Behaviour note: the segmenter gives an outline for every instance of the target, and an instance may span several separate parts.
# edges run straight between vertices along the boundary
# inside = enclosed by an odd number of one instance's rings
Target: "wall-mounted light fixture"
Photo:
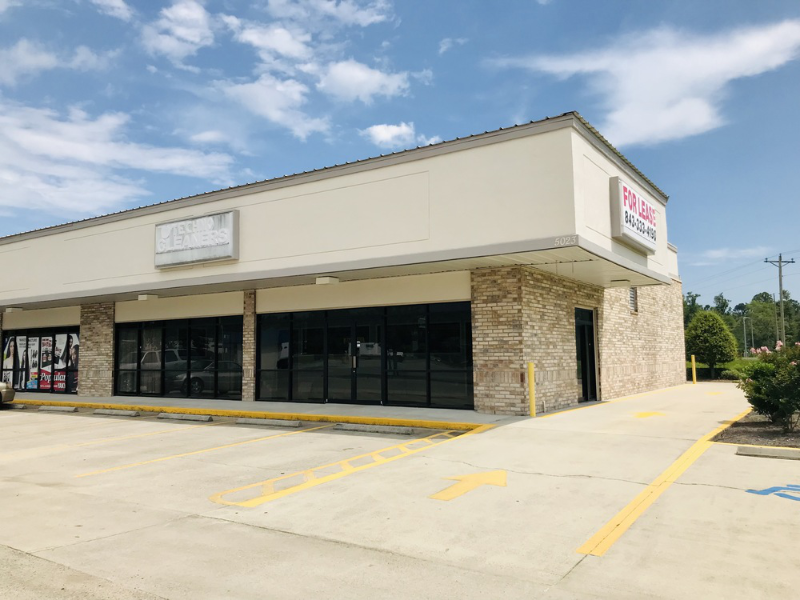
[[[339,284],[339,278],[337,277],[326,276],[316,277],[316,284],[320,285]]]

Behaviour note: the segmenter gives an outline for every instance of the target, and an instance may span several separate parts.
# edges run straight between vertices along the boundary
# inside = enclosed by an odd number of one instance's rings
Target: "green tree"
[[[774,300],[773,296],[767,292],[762,292],[757,294],[753,297],[752,302],[757,302],[772,303]]]
[[[704,311],[696,313],[686,331],[686,347],[687,355],[695,355],[698,360],[707,364],[711,370],[711,377],[715,378],[715,370],[717,365],[726,363],[735,359],[737,352],[737,344],[736,339],[721,317],[715,311]]]
[[[683,304],[684,312],[684,326],[685,328],[697,312],[701,310],[701,306],[696,302],[700,295],[692,292],[687,292],[684,296]]]
[[[748,306],[748,313],[753,322],[748,322],[748,328],[752,328],[753,344],[755,348],[765,347],[774,348],[776,341],[776,316],[775,305],[770,296],[769,302],[753,301]]]
[[[730,312],[730,301],[724,297],[724,293],[720,293],[720,294],[714,297],[714,306],[712,310],[716,312],[721,315],[728,315]]]

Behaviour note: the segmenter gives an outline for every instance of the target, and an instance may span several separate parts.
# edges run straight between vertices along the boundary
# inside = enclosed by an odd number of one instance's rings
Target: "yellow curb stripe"
[[[713,444],[709,441],[725,429],[748,414],[750,408],[729,421],[719,426],[696,442],[663,472],[625,507],[584,544],[577,549],[578,553],[597,556],[603,556],[607,551],[660,496]]]
[[[192,408],[108,403],[74,402],[42,400],[16,400],[15,404],[25,404],[35,406],[74,406],[80,408],[134,410],[134,411],[179,414],[192,414],[225,417],[272,419],[281,420],[298,420],[308,422],[339,423],[346,423],[383,426],[394,426],[433,429],[465,431],[473,430],[482,427],[480,423],[459,422],[381,417],[369,417],[346,415],[330,415],[256,411]]]
[[[311,428],[271,435],[255,439],[232,443],[215,447],[198,450],[149,460],[117,466],[106,469],[98,470],[77,475],[75,477],[80,478],[117,471],[121,470],[165,461],[234,447],[276,438],[289,436],[331,427],[330,425],[324,425]]]

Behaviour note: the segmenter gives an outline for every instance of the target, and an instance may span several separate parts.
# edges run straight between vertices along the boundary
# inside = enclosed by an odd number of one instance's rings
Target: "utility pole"
[[[747,333],[746,322],[749,317],[745,316],[742,317],[743,322],[744,344],[743,352],[743,356],[746,357],[748,356],[747,341]]]
[[[782,254],[779,254],[779,259],[776,261],[765,259],[765,263],[769,263],[779,268],[779,284],[780,306],[780,322],[781,326],[780,331],[780,341],[785,344],[785,329],[784,308],[783,281],[782,268],[784,264],[794,264],[794,259],[784,261],[782,258]]]
[[[774,294],[772,294],[773,300],[773,309],[775,319],[776,333],[776,343],[780,337],[779,325],[778,314],[777,301]]]

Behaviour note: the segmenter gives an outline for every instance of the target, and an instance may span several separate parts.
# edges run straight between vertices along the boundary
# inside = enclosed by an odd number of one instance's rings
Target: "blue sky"
[[[684,290],[699,292],[707,304],[720,291],[737,303],[762,290],[777,292],[777,270],[761,261],[781,251],[800,260],[800,179],[800,3],[795,0],[663,0],[656,2],[577,0],[461,0],[428,2],[407,0],[151,0],[0,0],[0,235],[335,164],[578,110],[669,195],[670,240],[679,247]],[[786,268],[786,288],[800,298],[800,264]]]

